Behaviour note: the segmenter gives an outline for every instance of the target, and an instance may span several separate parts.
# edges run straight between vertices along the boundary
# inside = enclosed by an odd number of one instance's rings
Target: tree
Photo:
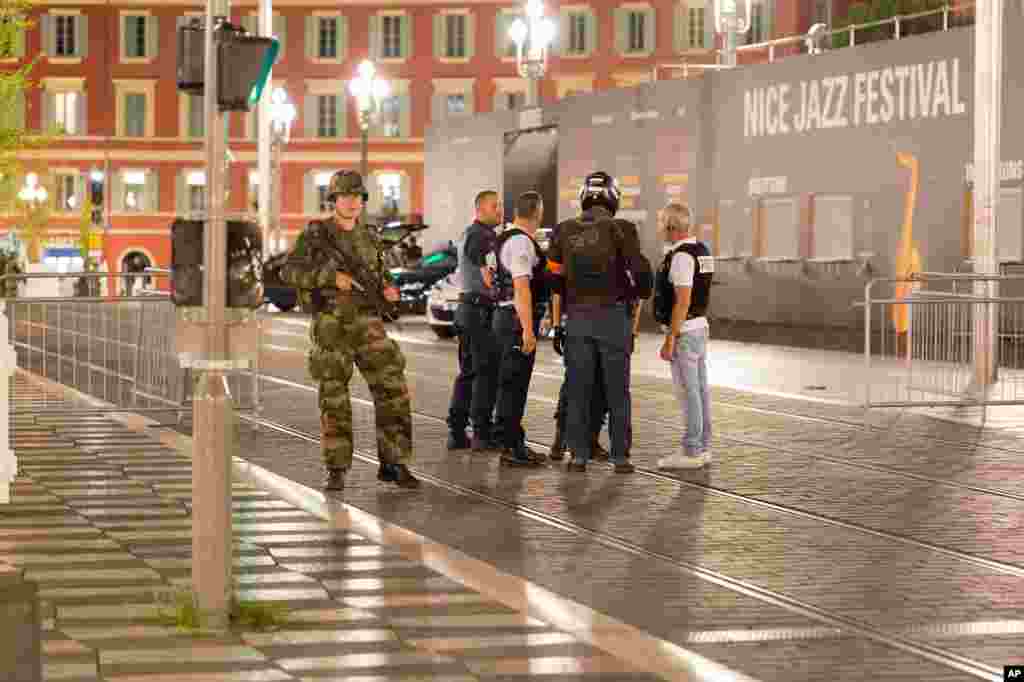
[[[23,118],[16,113],[22,110],[23,94],[34,85],[28,78],[39,58],[38,56],[30,62],[17,69],[0,72],[0,175],[3,179],[0,198],[11,201],[16,193],[17,176],[19,170],[18,153],[26,149],[44,145],[45,140],[39,136],[30,135],[26,129]],[[32,24],[27,17],[31,5],[25,0],[0,0],[0,56],[13,56],[18,54],[19,47],[24,45],[26,31]]]
[[[835,29],[840,31],[852,25],[858,25],[885,21],[897,16],[903,17],[925,12],[940,10],[947,4],[946,0],[866,0],[849,5],[846,16],[835,21]],[[900,37],[931,32],[942,29],[943,23],[942,13],[937,11],[926,16],[900,20]],[[854,43],[857,45],[891,39],[895,36],[894,24],[891,22],[868,28],[854,30]],[[851,44],[849,30],[833,35],[832,44],[834,48],[845,47]]]

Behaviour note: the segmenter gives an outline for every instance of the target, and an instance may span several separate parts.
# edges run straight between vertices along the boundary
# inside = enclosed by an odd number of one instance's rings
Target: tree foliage
[[[19,170],[18,153],[26,149],[42,146],[46,141],[41,137],[29,134],[23,122],[15,115],[24,100],[24,93],[36,85],[30,80],[30,74],[38,60],[38,56],[18,68],[0,72],[0,174],[2,178],[0,189],[0,199],[12,200],[17,189],[17,177]],[[25,45],[25,33],[32,23],[27,17],[32,5],[26,0],[0,0],[0,56],[14,56],[18,47]]]
[[[936,12],[947,5],[947,0],[863,0],[849,5],[846,16],[834,22],[834,28],[840,32],[832,37],[832,46],[836,48],[850,46],[850,32],[841,30],[853,25],[870,24],[874,22],[883,22],[896,16],[906,17],[920,13],[935,12],[926,16],[907,18],[900,21],[900,37],[925,33],[941,30],[943,26],[943,17],[941,12]],[[868,28],[855,29],[854,42],[858,45],[895,38],[895,29],[892,21]],[[949,0],[948,4],[954,5],[956,0]]]

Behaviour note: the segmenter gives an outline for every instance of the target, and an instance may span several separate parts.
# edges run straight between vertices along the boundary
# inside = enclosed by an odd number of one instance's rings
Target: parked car
[[[403,313],[420,314],[427,312],[428,295],[432,287],[441,280],[455,272],[457,265],[457,254],[454,246],[450,241],[446,241],[427,252],[413,268],[391,268],[390,273],[400,291],[400,309]]]

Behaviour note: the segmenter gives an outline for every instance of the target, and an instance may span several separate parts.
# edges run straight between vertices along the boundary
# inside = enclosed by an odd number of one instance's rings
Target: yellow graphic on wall
[[[910,184],[905,197],[904,217],[896,263],[896,278],[904,281],[897,282],[895,289],[895,298],[900,299],[909,297],[916,284],[906,280],[922,271],[920,254],[912,236],[913,226],[913,217],[919,184],[919,166],[917,158],[911,154],[903,152],[897,152],[897,161],[901,166],[910,170]],[[897,334],[906,334],[909,328],[909,310],[907,305],[894,305],[892,309],[892,318]]]

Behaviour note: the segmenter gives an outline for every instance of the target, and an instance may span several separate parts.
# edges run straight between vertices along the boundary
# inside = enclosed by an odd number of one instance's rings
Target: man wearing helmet
[[[555,328],[554,347],[559,355],[565,354],[567,379],[568,439],[573,458],[568,465],[569,471],[584,471],[592,454],[593,430],[590,401],[596,380],[602,383],[610,416],[611,460],[617,473],[631,473],[634,469],[628,460],[631,425],[629,379],[633,341],[631,303],[650,297],[654,277],[650,264],[640,251],[635,224],[614,217],[619,205],[620,194],[614,179],[606,173],[598,172],[587,176],[579,194],[581,214],[560,224],[548,253],[548,266],[553,279],[552,321],[560,325],[563,301],[565,306],[566,324]]]
[[[397,344],[387,336],[382,320],[363,283],[339,261],[337,253],[344,254],[351,269],[358,266],[361,273],[372,273],[385,298],[393,303],[400,297],[387,272],[381,265],[376,237],[361,218],[368,195],[360,173],[344,170],[332,175],[327,199],[334,209],[332,217],[311,222],[299,237],[281,272],[282,279],[298,290],[300,301],[314,310],[310,330],[312,345],[308,358],[309,375],[319,383],[318,400],[321,412],[321,448],[327,473],[326,490],[341,491],[353,456],[352,414],[349,391],[354,366],[358,366],[371,391],[375,408],[378,457],[381,463],[377,479],[406,488],[415,488],[420,484],[407,467],[412,458],[410,397],[404,375],[405,359]]]

